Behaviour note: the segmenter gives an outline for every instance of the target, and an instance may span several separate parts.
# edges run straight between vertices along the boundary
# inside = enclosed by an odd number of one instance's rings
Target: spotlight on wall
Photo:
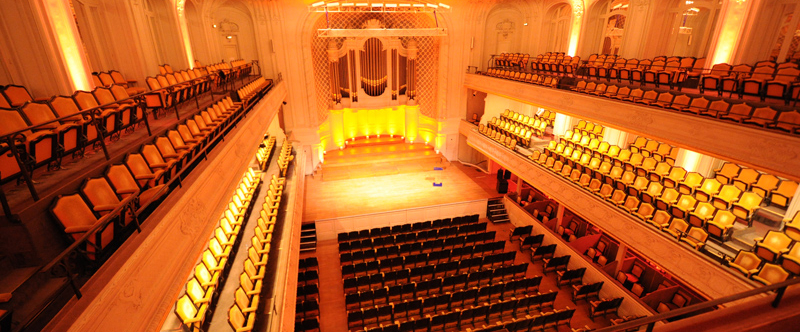
[[[212,25],[213,28],[217,28],[217,25],[215,24]]]
[[[527,26],[528,24],[529,23],[525,22],[524,21],[523,26]]]
[[[229,35],[225,38],[230,39],[232,39],[232,37],[233,36]]]

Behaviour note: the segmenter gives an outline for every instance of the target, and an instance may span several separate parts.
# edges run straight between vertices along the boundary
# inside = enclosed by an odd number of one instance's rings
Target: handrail
[[[800,106],[788,106],[780,103],[760,101],[709,95],[700,93],[690,93],[669,89],[648,87],[640,84],[633,84],[596,80],[592,78],[579,78],[574,81],[576,82],[580,80],[588,82],[594,82],[621,87],[625,86],[634,89],[640,89],[644,91],[655,91],[661,93],[667,92],[676,96],[683,95],[690,97],[692,99],[703,97],[707,99],[711,102],[718,100],[722,100],[732,105],[744,103],[755,108],[763,106],[768,106],[779,112],[796,112],[800,111]],[[792,132],[777,127],[777,124],[785,124],[794,126],[798,125],[793,122],[781,121],[777,115],[773,118],[767,119],[757,117],[750,115],[747,119],[763,119],[773,122],[762,126],[748,123],[743,123],[721,119],[721,116],[727,114],[725,111],[720,111],[716,117],[709,117],[718,121],[723,121],[726,123],[749,127],[793,136],[798,134],[797,128]],[[553,86],[534,84],[542,87],[546,87],[575,93],[579,93],[570,89],[573,85],[561,85]],[[529,84],[533,83],[511,79],[511,78],[493,75],[488,75],[485,71],[479,75]],[[562,76],[552,74],[540,73],[536,74],[540,76],[550,77],[554,79],[561,79]],[[631,102],[644,107],[650,107],[663,110],[664,108]],[[638,99],[653,101],[658,100],[642,97]],[[675,105],[688,106],[677,102]],[[522,71],[525,73],[534,73],[527,71]]]
[[[640,327],[647,324],[647,331],[652,331],[655,324],[660,321],[703,310],[713,308],[719,305],[749,297],[776,290],[776,295],[771,304],[773,308],[777,308],[781,301],[784,293],[787,287],[800,283],[800,278],[794,278],[778,283],[764,286],[754,289],[704,302],[699,303],[661,313],[655,315],[632,320],[618,325],[606,327],[596,330],[596,332],[608,332],[626,330]]]
[[[79,251],[79,247],[88,241],[91,236],[97,236],[97,232],[107,226],[116,218],[124,218],[124,210],[131,210],[138,232],[141,232],[140,223],[137,216],[145,209],[156,203],[155,200],[149,202],[145,205],[140,205],[138,199],[141,192],[127,197],[121,201],[117,207],[108,214],[100,218],[85,234],[75,241],[52,260],[37,270],[35,274],[44,273],[48,272],[53,273],[56,267],[61,267],[66,275],[66,278],[78,299],[82,298],[81,286],[77,284],[74,276],[70,269],[75,264],[70,264],[69,260],[74,258]],[[191,167],[184,167],[168,180],[164,185],[153,197],[158,197],[166,191],[171,190],[172,184],[177,181],[178,186],[182,186],[182,177],[192,169]],[[193,164],[201,158],[207,158],[207,151],[213,148],[215,144],[206,144],[185,164],[189,165]],[[238,121],[232,121],[219,133],[224,133],[236,126]],[[26,326],[32,322],[35,318],[43,312],[41,310],[21,325]],[[239,119],[244,118],[252,107],[246,107],[239,116]],[[271,90],[272,86],[268,86],[261,95],[265,95]],[[214,139],[224,139],[224,134],[221,134]],[[48,304],[56,297],[51,296]]]
[[[84,235],[74,242],[46,265],[37,270],[37,273],[51,272],[58,265],[62,266],[65,270],[66,276],[70,283],[77,297],[81,299],[80,287],[76,285],[73,277],[69,270],[69,265],[66,261],[71,254],[76,251],[78,247],[86,243],[89,238],[93,236],[97,236],[97,231],[106,227],[117,218],[120,218],[123,211],[131,208],[138,198],[138,193],[122,200],[116,208],[109,213],[100,218],[92,227],[85,231]],[[136,219],[137,227],[138,231],[141,232],[138,219]]]

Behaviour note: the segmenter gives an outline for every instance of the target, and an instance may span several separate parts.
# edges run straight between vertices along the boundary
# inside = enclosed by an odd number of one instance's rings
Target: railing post
[[[148,132],[148,136],[152,136],[151,128],[150,128],[148,119],[146,101],[145,103],[144,97],[141,96],[137,99],[139,100],[138,107],[142,110],[143,120],[145,124],[146,128]]]
[[[14,155],[21,172],[26,182],[28,188],[34,201],[38,201],[39,197],[33,184],[31,172],[29,172],[24,162],[20,159],[20,155],[16,145],[16,141],[15,137],[20,136],[25,136],[20,134],[14,135],[9,137],[8,144],[12,151]]]
[[[652,332],[654,328],[655,324],[655,322],[654,322],[647,324],[646,332]]]
[[[9,206],[7,198],[3,189],[0,186],[0,202],[2,205],[3,210],[6,217],[9,221],[16,223],[20,223],[21,221],[18,216],[14,215],[11,210],[10,206]]]
[[[773,308],[777,308],[779,305],[786,289],[788,287],[786,286],[779,288],[776,291],[776,296],[774,300],[773,300],[771,304]]]
[[[92,112],[90,112],[92,123],[94,123],[98,138],[105,156],[106,160],[110,160],[110,157],[107,148],[105,144],[105,136],[104,132],[105,128],[104,123],[102,127],[100,126],[101,122],[96,115],[99,115],[101,109],[96,109]]]

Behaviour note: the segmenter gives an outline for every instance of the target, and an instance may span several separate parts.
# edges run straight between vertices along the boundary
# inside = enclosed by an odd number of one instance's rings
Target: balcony
[[[787,134],[705,117],[695,116],[658,108],[585,95],[566,90],[556,89],[519,82],[474,74],[465,74],[464,87],[497,95],[554,110],[561,113],[592,121],[638,135],[642,135],[683,148],[742,164],[795,180],[800,180],[800,140],[800,136]]]
[[[608,233],[612,234],[622,242],[640,252],[643,256],[659,265],[670,274],[682,280],[685,284],[693,286],[696,291],[710,298],[717,298],[738,293],[753,288],[753,284],[735,275],[731,271],[701,254],[669,238],[630,215],[562,177],[482,135],[473,129],[467,132],[467,144],[545,193],[569,209]]]

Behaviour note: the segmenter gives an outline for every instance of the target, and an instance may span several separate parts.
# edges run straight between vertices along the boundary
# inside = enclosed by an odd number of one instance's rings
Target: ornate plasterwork
[[[509,34],[511,34],[516,30],[515,23],[514,23],[507,18],[497,24],[495,28],[499,35],[501,35],[504,37],[508,37]]]
[[[572,0],[572,5],[573,13],[576,18],[580,18],[582,17],[584,13],[584,9],[583,0]]]

